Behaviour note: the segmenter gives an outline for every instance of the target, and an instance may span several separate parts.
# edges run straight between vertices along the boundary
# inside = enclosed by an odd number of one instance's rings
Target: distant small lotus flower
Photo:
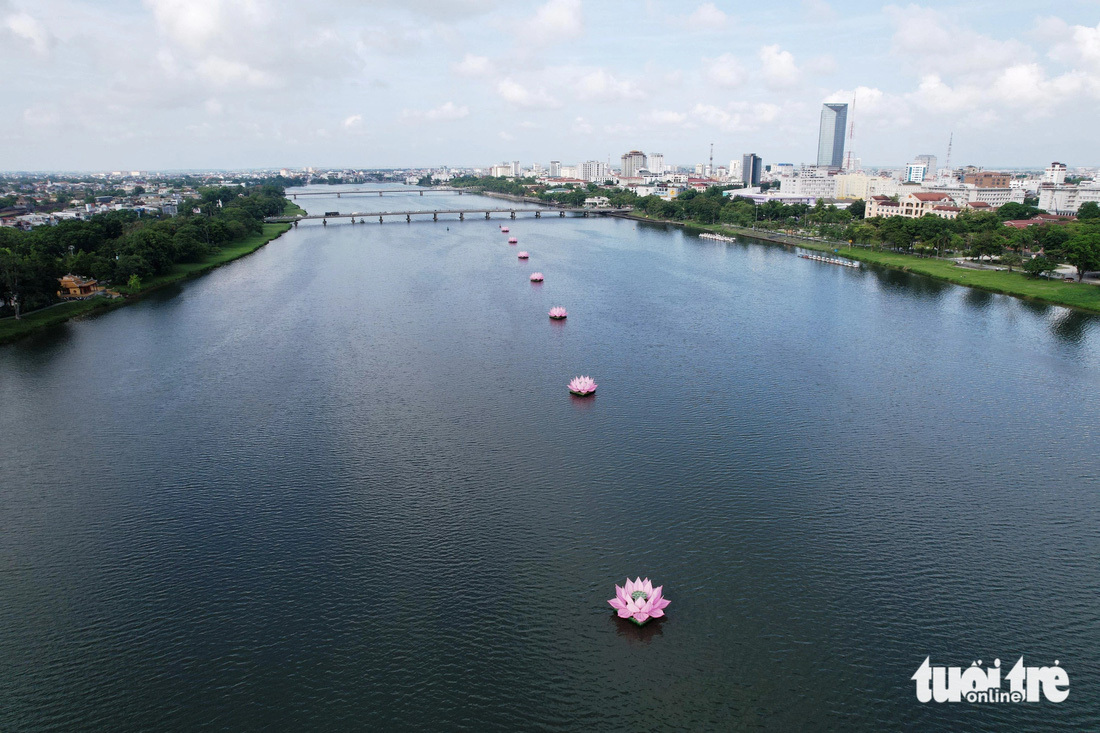
[[[527,251],[520,251],[517,256],[520,259],[528,259],[529,255]]]
[[[530,282],[542,282],[544,278],[542,272],[535,272],[530,275]]]
[[[517,244],[518,242],[518,238],[514,237],[510,237],[508,240],[509,245],[510,244]]]
[[[549,316],[551,319],[558,320],[565,319],[567,316],[567,312],[565,308],[561,307],[552,307],[549,312]]]
[[[662,585],[654,588],[650,580],[638,578],[634,582],[627,578],[623,587],[616,585],[616,597],[607,601],[616,610],[618,616],[625,619],[629,618],[640,627],[652,618],[659,618],[664,616],[664,608],[668,606],[670,601],[662,597]]]
[[[591,395],[595,393],[597,385],[589,376],[574,377],[567,386],[571,394],[582,397]]]
[[[509,227],[500,226],[500,231],[504,233],[508,233],[510,231]]]

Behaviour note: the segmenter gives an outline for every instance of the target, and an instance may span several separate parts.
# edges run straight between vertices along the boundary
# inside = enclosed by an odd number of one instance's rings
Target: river
[[[0,731],[259,729],[472,730],[1096,730],[1100,725],[1100,426],[1100,318],[887,270],[845,268],[799,258],[780,246],[703,240],[682,229],[605,218],[531,218],[304,224],[246,258],[123,308],[0,348]],[[1064,703],[919,703],[911,677],[929,655],[933,665],[1061,664],[1070,678]],[[449,194],[335,198],[335,187],[332,195],[297,199],[309,212],[500,205],[499,201]],[[666,618],[639,628],[617,619],[606,601],[627,576],[650,576],[671,600]],[[571,398],[565,384],[579,374],[599,383],[595,398]],[[563,323],[546,317],[557,304],[569,310]]]

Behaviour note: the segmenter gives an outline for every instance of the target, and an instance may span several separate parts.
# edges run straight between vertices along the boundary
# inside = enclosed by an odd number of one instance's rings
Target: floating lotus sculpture
[[[518,238],[514,237],[510,237],[509,239],[508,237],[508,243],[511,244],[517,244],[518,242]]]
[[[529,255],[530,254],[526,251],[520,251],[517,256],[520,259],[528,259]]]
[[[633,581],[627,578],[623,587],[616,585],[616,597],[607,601],[615,609],[620,618],[631,620],[640,627],[652,618],[659,618],[664,616],[664,608],[668,606],[670,601],[662,596],[662,585],[654,588],[650,580],[638,578]]]
[[[542,282],[544,278],[542,272],[533,272],[529,278],[531,282]]]
[[[500,226],[500,231],[504,233],[508,233],[510,231],[509,227]]]
[[[567,318],[567,312],[565,308],[561,307],[552,307],[549,312],[549,317],[554,320],[561,320]]]
[[[595,393],[597,385],[589,376],[582,376],[573,378],[568,385],[569,392],[576,396],[585,397]]]

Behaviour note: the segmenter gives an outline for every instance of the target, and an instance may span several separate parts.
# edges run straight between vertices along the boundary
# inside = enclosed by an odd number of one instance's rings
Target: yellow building
[[[70,274],[58,278],[61,289],[57,292],[58,296],[64,299],[78,299],[104,293],[106,287],[99,285],[96,280]]]

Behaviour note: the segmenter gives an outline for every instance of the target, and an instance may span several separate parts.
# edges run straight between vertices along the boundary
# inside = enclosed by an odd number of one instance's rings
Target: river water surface
[[[1091,316],[885,270],[844,268],[797,258],[781,246],[705,241],[682,230],[613,219],[483,219],[307,224],[241,260],[122,309],[0,348],[0,730],[362,729],[367,730],[1095,730],[1100,728],[1100,403],[1100,320]],[[920,704],[910,678],[924,660],[955,667],[999,658],[1005,671],[1022,655],[1029,666],[1060,662],[1070,677],[1070,696],[1060,704]],[[606,600],[628,574],[652,577],[672,600],[665,619],[640,629],[616,619]],[[476,196],[299,198],[311,212],[501,205]],[[570,398],[565,383],[585,373],[600,383],[594,399]],[[555,304],[569,309],[564,323],[546,318]],[[501,223],[520,241],[509,247]]]

